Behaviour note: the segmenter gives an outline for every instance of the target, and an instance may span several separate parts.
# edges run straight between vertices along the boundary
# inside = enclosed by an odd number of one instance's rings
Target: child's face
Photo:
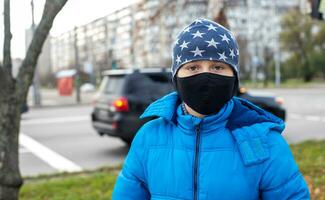
[[[232,69],[228,64],[215,61],[204,60],[200,61],[195,61],[184,64],[178,71],[177,76],[181,78],[183,77],[187,77],[201,73],[207,72],[231,77],[234,76],[233,70]]]

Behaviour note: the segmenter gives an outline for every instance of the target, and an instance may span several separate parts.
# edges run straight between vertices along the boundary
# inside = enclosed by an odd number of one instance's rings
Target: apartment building
[[[55,72],[61,69],[74,68],[76,64],[76,58],[78,58],[78,63],[82,70],[95,74],[99,77],[102,70],[114,68],[151,67],[169,67],[171,63],[171,46],[178,33],[187,24],[199,17],[204,17],[213,19],[217,16],[221,9],[225,9],[227,18],[229,25],[235,36],[240,42],[242,53],[241,67],[250,70],[250,66],[253,58],[263,62],[263,49],[266,47],[276,52],[278,45],[278,35],[280,31],[280,19],[282,14],[292,7],[301,5],[302,0],[275,1],[271,0],[166,0],[142,0],[137,3],[116,11],[85,25],[78,27],[50,40],[52,48],[51,55],[52,65]]]

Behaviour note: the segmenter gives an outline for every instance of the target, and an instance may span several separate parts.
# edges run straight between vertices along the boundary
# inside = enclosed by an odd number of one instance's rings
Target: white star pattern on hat
[[[193,57],[197,56],[198,54],[201,58],[202,57],[202,53],[206,51],[204,50],[200,50],[198,47],[198,45],[194,51],[189,51],[195,54],[194,55]]]
[[[196,19],[195,22],[195,24],[200,23],[202,23],[202,20],[200,19]]]
[[[234,40],[235,40],[235,38],[233,34],[231,33],[229,33],[230,37]]]
[[[232,58],[232,60],[234,56],[235,58],[234,50],[232,49],[230,49],[230,55]]]
[[[193,35],[193,39],[197,37],[204,38],[201,36],[205,34],[206,33],[201,33],[199,30],[195,33],[191,35]]]
[[[185,33],[186,32],[190,32],[190,29],[192,28],[188,27],[184,29],[183,32]]]
[[[218,58],[221,60],[222,60],[226,61],[227,57],[225,56],[225,52],[221,53],[223,54],[218,53],[220,57]]]
[[[225,41],[229,44],[230,39],[228,38],[226,34],[221,35],[219,36],[222,37],[222,41]]]
[[[214,41],[213,37],[210,41],[204,41],[208,43],[208,46],[207,47],[213,46],[213,47],[217,48],[217,44],[221,44],[219,43]]]
[[[223,26],[210,20],[200,18],[200,19],[194,21],[183,29],[176,38],[178,43],[174,42],[173,51],[172,67],[173,77],[179,67],[186,63],[197,60],[207,60],[224,62],[230,65],[235,71],[239,71],[238,67],[239,53],[238,44],[235,39],[233,34]]]
[[[216,31],[217,27],[216,27],[211,24],[208,24],[210,25],[205,27],[208,27],[208,31],[211,30],[212,30]]]
[[[183,42],[179,47],[181,47],[181,50],[185,49],[183,48],[188,48],[188,46],[187,45],[191,42],[185,42],[185,39]]]
[[[181,59],[180,58],[182,57],[177,55],[177,57],[176,62],[179,63],[181,62]]]

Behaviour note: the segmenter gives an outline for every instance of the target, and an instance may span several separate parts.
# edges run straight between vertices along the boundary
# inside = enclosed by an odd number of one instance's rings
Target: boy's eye
[[[196,65],[193,66],[189,66],[188,69],[190,71],[194,71],[198,70],[198,66],[194,66]]]
[[[213,69],[216,70],[223,70],[225,68],[221,66],[214,66]]]

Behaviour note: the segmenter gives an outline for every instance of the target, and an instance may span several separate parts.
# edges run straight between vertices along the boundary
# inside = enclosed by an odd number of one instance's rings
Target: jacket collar
[[[181,102],[177,93],[174,92],[169,94],[149,105],[149,106],[145,111],[140,117],[141,118],[150,117],[154,116],[161,117],[172,123],[176,125],[186,133],[191,134],[195,134],[195,130],[197,126],[200,126],[200,132],[205,133],[210,132],[219,128],[225,128],[227,123],[228,118],[230,115],[233,108],[234,103],[231,99],[217,114],[208,116],[203,118],[199,118],[189,114],[184,114],[182,109]]]
[[[267,112],[244,99],[236,97],[233,97],[221,110],[218,114],[206,117],[205,121],[208,123],[216,119],[217,118],[223,121],[228,117],[227,128],[231,130],[235,130],[239,128],[252,126],[252,125],[261,123],[265,123],[269,124],[268,128],[276,131],[281,132],[284,130],[284,122],[279,118],[268,112]],[[173,123],[177,122],[177,117],[182,115],[180,106],[181,100],[176,92],[172,92],[149,105],[140,118],[153,117],[161,117]],[[193,118],[192,121],[194,124],[194,126],[199,124],[203,120],[196,117],[188,115],[186,118]]]
[[[267,134],[273,131],[274,132],[280,133],[284,130],[285,126],[284,122],[282,120],[258,107],[246,100],[233,96],[231,105],[225,106],[218,114],[206,117],[206,127],[216,126],[209,123],[220,123],[217,126],[225,126],[229,129],[231,134],[236,142],[244,164],[247,166],[264,162],[265,160],[269,158],[269,150],[267,138]],[[181,123],[181,125],[187,128],[201,123],[202,119],[189,116],[182,115],[179,106],[181,102],[176,92],[173,92],[151,104],[140,117],[141,118],[156,116],[161,117],[174,124]]]
[[[230,130],[234,130],[242,127],[249,126],[259,123],[263,123],[267,122],[273,124],[271,128],[274,130],[281,132],[284,128],[284,122],[279,118],[267,112],[244,99],[236,97],[235,96],[226,108],[222,108],[223,112],[221,111],[215,116],[216,118],[221,117],[219,115],[227,110],[227,114],[230,110],[229,116],[222,116],[224,117],[229,117],[228,121],[227,126]],[[140,118],[153,117],[161,117],[173,123],[177,123],[176,117],[181,115],[180,105],[181,101],[177,93],[176,92],[172,92],[149,105]],[[196,126],[201,122],[199,118],[194,117],[192,121]],[[210,116],[208,118],[213,119]]]
[[[173,122],[173,120],[175,116],[177,107],[181,102],[176,92],[173,92],[161,98],[150,104],[144,112],[140,117],[142,119],[148,117],[161,117],[169,121]]]
[[[207,116],[203,118],[199,118],[189,114],[184,114],[181,105],[178,105],[176,112],[177,118],[176,116],[177,126],[187,133],[194,134],[195,132],[194,130],[199,126],[201,133],[209,133],[217,129],[224,128],[225,128],[229,117],[233,108],[234,103],[232,99],[227,103],[225,104],[217,114]]]

